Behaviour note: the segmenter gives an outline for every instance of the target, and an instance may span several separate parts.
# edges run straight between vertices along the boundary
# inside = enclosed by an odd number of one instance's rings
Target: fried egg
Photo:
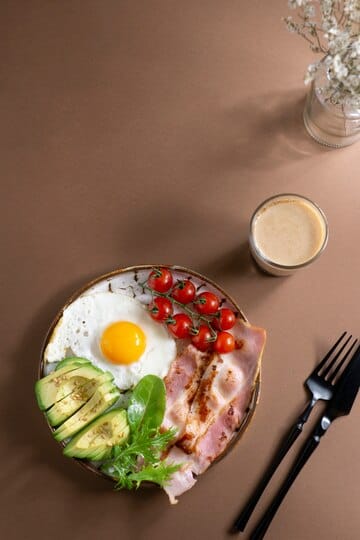
[[[66,357],[77,356],[88,359],[96,366],[113,374],[116,385],[123,390],[131,388],[145,375],[152,374],[164,378],[168,371],[171,363],[176,355],[176,347],[175,340],[170,336],[165,327],[152,319],[145,306],[137,300],[116,292],[97,292],[92,294],[82,295],[64,309],[63,314],[55,328],[44,354],[44,360],[49,363],[56,362]]]

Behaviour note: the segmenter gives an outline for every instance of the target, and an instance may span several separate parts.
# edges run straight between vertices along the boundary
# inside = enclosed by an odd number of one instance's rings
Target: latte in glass
[[[256,210],[251,220],[250,229],[250,249],[254,258],[260,267],[267,272],[274,275],[288,275],[309,264],[315,260],[326,247],[328,236],[328,227],[325,215],[317,205],[303,196],[292,194],[281,194],[270,198],[261,204]]]

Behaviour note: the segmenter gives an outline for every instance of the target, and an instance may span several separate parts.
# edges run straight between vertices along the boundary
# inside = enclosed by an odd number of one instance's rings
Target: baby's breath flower
[[[305,6],[309,1],[310,0],[288,0],[288,4],[291,9],[296,9],[296,8]]]
[[[319,68],[319,63],[315,63],[309,65],[305,74],[304,81],[306,85],[310,83],[314,80],[316,74]]]
[[[359,57],[360,57],[360,37],[352,43],[352,58]]]
[[[334,55],[333,64],[333,69],[338,79],[340,79],[345,78],[348,74],[348,70],[347,68],[343,63],[339,54]]]
[[[296,32],[297,30],[298,25],[294,22],[292,17],[290,16],[283,18],[289,32],[292,33]]]
[[[288,0],[289,9],[296,10],[297,17],[286,17],[284,20],[288,30],[299,35],[307,40],[312,51],[323,55],[323,59],[309,65],[304,78],[306,84],[314,80],[321,67],[326,70],[325,82],[319,90],[324,98],[337,105],[345,105],[360,107],[360,0]]]
[[[360,0],[345,0],[344,3],[344,13],[346,13],[351,21],[356,23],[360,23]]]
[[[315,17],[315,6],[309,3],[304,6],[304,17],[308,19],[308,18],[312,18]]]

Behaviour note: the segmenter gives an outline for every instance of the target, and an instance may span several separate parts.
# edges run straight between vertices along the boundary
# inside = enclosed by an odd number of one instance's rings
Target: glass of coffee
[[[328,223],[323,211],[313,202],[307,198],[296,194],[279,194],[268,199],[261,203],[252,216],[250,224],[250,234],[249,238],[250,250],[259,267],[268,273],[278,276],[290,275],[300,268],[307,266],[319,257],[327,245],[328,237]]]

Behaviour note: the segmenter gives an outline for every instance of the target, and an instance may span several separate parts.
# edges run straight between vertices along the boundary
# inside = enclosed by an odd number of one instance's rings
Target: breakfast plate
[[[154,299],[152,292],[146,285],[150,273],[157,269],[168,269],[175,283],[192,283],[197,297],[205,291],[216,296],[220,302],[220,307],[234,312],[238,323],[250,328],[247,318],[234,299],[212,280],[192,270],[180,266],[168,265],[140,265],[114,270],[87,283],[73,294],[56,315],[46,335],[41,352],[38,373],[39,379],[43,379],[54,371],[56,364],[61,358],[70,357],[90,358],[95,369],[110,371],[119,390],[125,392],[134,387],[144,376],[157,376],[165,380],[174,359],[181,355],[184,339],[174,339],[164,324],[160,324],[149,317],[149,310],[145,309]],[[114,320],[133,321],[125,324],[143,328],[147,339],[140,361],[133,362],[133,358],[126,358],[120,366],[116,361],[108,363],[104,355],[104,332],[99,334],[99,329],[109,328]],[[260,387],[260,354],[246,401],[240,424],[233,431],[226,444],[213,460],[211,464],[218,462],[235,446],[251,422],[259,399]],[[95,461],[73,457],[78,464],[94,474],[113,480],[111,476],[103,472]],[[65,448],[66,439],[56,437],[57,431],[47,417],[47,423],[61,445]],[[132,354],[131,345],[126,347],[125,356]],[[185,310],[191,311],[184,305],[177,302]],[[176,502],[176,499],[169,495],[171,502]],[[156,293],[161,297],[167,294]]]

